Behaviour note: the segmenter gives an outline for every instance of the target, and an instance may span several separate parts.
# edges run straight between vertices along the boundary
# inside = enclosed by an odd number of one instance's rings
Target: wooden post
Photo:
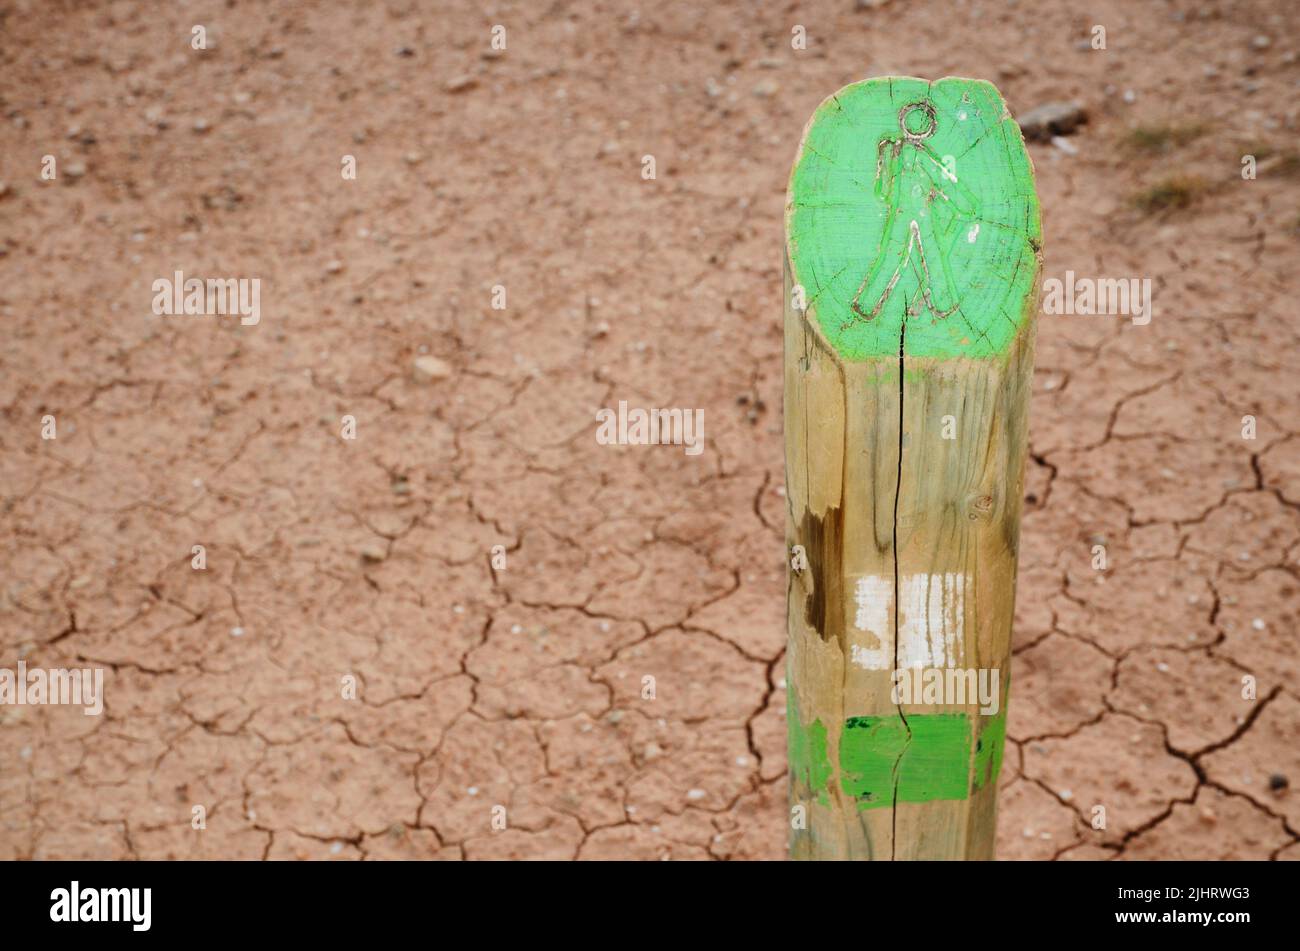
[[[997,781],[1003,751],[1029,391],[1041,255],[1041,232],[1031,164],[1019,129],[991,83],[962,79],[887,78],[851,84],[824,101],[806,127],[790,180],[786,211],[785,403],[787,536],[790,553],[787,665],[792,857],[808,859],[992,858]]]

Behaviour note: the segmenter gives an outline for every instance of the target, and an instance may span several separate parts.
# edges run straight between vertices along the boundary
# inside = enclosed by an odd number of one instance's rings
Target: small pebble
[[[477,86],[477,81],[474,77],[467,75],[463,75],[454,78],[446,82],[443,87],[446,92],[453,93],[458,93],[467,91]]]
[[[1048,141],[1054,136],[1065,136],[1073,132],[1079,125],[1087,122],[1087,111],[1080,102],[1052,102],[1030,109],[1017,119],[1025,138],[1029,140]]]
[[[1079,151],[1077,147],[1067,139],[1059,135],[1051,137],[1051,144],[1063,152],[1069,155],[1077,155]]]
[[[451,376],[452,371],[450,365],[437,357],[426,355],[417,358],[414,362],[414,369],[415,377],[418,382],[432,382],[446,379]]]

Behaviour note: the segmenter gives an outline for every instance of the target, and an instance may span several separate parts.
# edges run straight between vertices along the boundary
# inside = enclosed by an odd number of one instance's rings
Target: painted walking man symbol
[[[920,299],[908,306],[908,315],[920,314],[920,302],[939,319],[954,313],[959,305],[948,268],[949,249],[958,219],[973,220],[978,210],[976,197],[958,183],[955,172],[924,142],[935,133],[937,123],[934,105],[924,100],[905,105],[898,113],[901,134],[882,135],[877,148],[876,197],[886,203],[887,210],[878,253],[850,305],[857,317],[867,321],[879,316],[905,269],[910,268],[919,285]],[[971,241],[978,232],[977,223],[967,234]],[[905,247],[900,260],[896,252]]]

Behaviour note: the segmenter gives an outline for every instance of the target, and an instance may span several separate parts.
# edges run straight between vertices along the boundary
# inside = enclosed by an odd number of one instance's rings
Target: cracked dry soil
[[[999,849],[1001,858],[1300,858],[1300,797],[1277,783],[1300,784],[1300,695],[1295,637],[1300,569],[1300,431],[1295,429],[1297,325],[1296,9],[1262,0],[1094,4],[1109,50],[1076,50],[1089,26],[1065,3],[803,4],[798,12],[721,4],[449,4],[6,2],[0,8],[0,277],[0,505],[0,666],[104,666],[105,714],[60,707],[0,707],[0,858],[782,858],[786,844],[780,258],[784,185],[803,124],[824,95],[864,75],[976,76],[995,80],[1017,114],[1049,99],[1081,98],[1092,118],[1062,147],[1032,143],[1046,238],[1044,275],[1152,276],[1154,320],[1043,316],[1039,327]],[[619,401],[705,409],[705,452],[596,445],[593,410]],[[262,322],[152,315],[150,282],[175,272],[262,279]],[[1155,149],[1133,147],[1133,130],[1186,123],[1200,126]],[[1173,173],[1201,183],[1154,213],[1150,199]],[[417,383],[411,364],[426,353],[450,364],[449,378]],[[488,53],[492,24],[508,27],[507,52]],[[58,158],[58,181],[38,179],[44,154]],[[189,48],[193,24],[206,24],[210,49]],[[1261,158],[1257,181],[1238,174],[1246,153]],[[793,22],[807,28],[809,49],[790,49]],[[1258,701],[1241,700],[1242,675],[1258,678]],[[492,831],[492,806],[507,807],[508,830]],[[1107,830],[1090,827],[1092,805],[1107,806]],[[341,156],[356,156],[357,180],[341,179]],[[343,415],[357,419],[357,439],[338,438]],[[644,154],[657,157],[657,180],[641,180]],[[41,439],[42,416],[57,417],[57,440]],[[1093,545],[1107,546],[1108,569],[1092,569]],[[193,545],[206,546],[207,570],[191,569]],[[491,309],[496,284],[508,288],[507,310]],[[360,698],[343,700],[340,679],[351,674]]]

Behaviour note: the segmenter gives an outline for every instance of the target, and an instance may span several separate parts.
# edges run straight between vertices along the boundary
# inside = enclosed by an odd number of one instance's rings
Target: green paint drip
[[[786,224],[794,281],[803,286],[808,308],[831,345],[850,361],[898,354],[904,321],[906,354],[918,357],[991,357],[1005,352],[1033,310],[1042,229],[1030,162],[1019,130],[996,89],[988,82],[951,78],[932,83],[912,78],[891,78],[854,83],[823,102],[814,115],[790,180]]]
[[[827,732],[821,721],[817,720],[805,727],[800,718],[793,691],[789,695],[787,715],[788,725],[788,748],[789,766],[796,791],[796,798],[815,797],[819,804],[828,805],[832,769],[828,753]]]
[[[910,714],[905,725],[899,717],[856,717],[846,720],[840,742],[839,755],[842,789],[857,800],[859,810],[893,806],[896,797],[898,802],[924,802],[936,800],[962,800],[968,798],[971,760],[971,724],[966,714]]]

